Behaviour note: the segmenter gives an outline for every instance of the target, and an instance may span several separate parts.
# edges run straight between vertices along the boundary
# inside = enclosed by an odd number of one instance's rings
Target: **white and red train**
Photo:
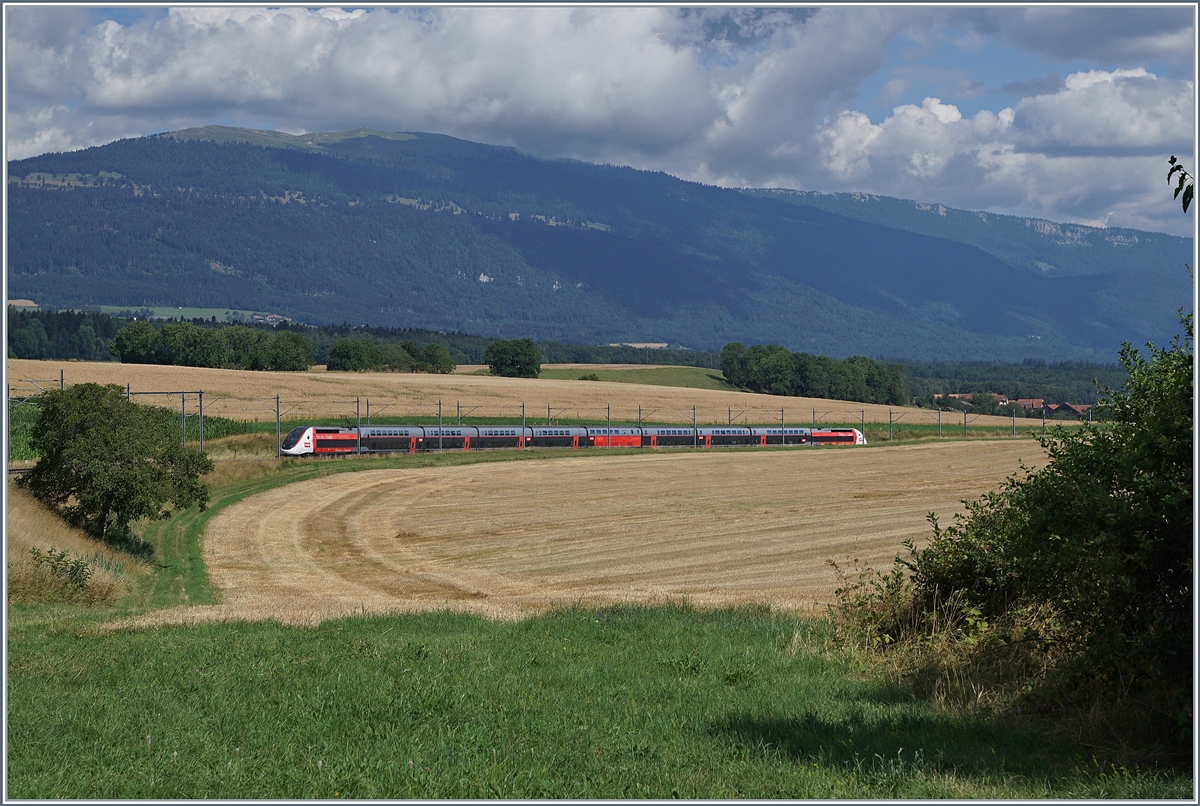
[[[865,435],[856,428],[752,427],[719,426],[694,428],[689,426],[631,427],[538,426],[494,425],[460,426],[373,425],[360,428],[312,425],[295,427],[282,441],[281,452],[291,456],[361,453],[411,453],[444,450],[515,449],[550,447],[568,448],[615,447],[655,448],[662,447],[701,447],[796,445],[866,445]]]

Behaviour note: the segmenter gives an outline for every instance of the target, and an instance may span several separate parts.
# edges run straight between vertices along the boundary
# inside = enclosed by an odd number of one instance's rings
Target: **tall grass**
[[[8,493],[6,570],[9,602],[15,604],[63,604],[112,605],[135,592],[150,570],[147,565],[106,545],[67,525],[53,512],[27,492],[9,483]],[[71,573],[72,569],[88,569],[84,572]]]

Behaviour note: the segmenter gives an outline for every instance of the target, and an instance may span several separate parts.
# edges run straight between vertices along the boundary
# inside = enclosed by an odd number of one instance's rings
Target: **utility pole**
[[[694,448],[698,447],[698,439],[697,424],[696,407],[697,406],[693,405],[693,446]]]
[[[198,394],[199,402],[199,449],[202,453],[204,450],[204,429],[203,408],[203,391],[199,390]]]
[[[276,431],[277,453],[277,459],[281,458],[281,444],[280,421],[280,398],[278,394],[275,397]]]
[[[892,423],[893,419],[892,414],[892,410],[889,406],[889,423],[888,440],[892,442],[892,432],[893,434]]]
[[[361,454],[361,425],[360,402],[360,397],[356,396],[356,441],[355,454]]]
[[[443,442],[442,427],[443,423],[442,418],[442,400],[439,398],[438,407],[438,434],[439,438],[438,443],[438,449],[440,453],[443,449]]]

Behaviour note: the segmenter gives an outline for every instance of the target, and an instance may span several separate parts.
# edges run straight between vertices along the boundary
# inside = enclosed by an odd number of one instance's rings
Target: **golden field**
[[[817,423],[888,423],[889,414],[906,425],[937,423],[937,414],[928,410],[796,397],[781,397],[740,392],[596,381],[503,378],[472,374],[330,373],[318,368],[302,373],[280,373],[100,362],[66,362],[8,359],[8,374],[13,396],[35,389],[30,380],[57,385],[60,368],[68,385],[86,382],[127,385],[135,392],[204,390],[205,413],[240,420],[274,420],[276,394],[286,418],[324,420],[355,417],[355,397],[360,398],[360,414],[366,419],[368,399],[372,415],[436,417],[439,398],[447,423],[455,417],[458,404],[469,417],[519,417],[523,401],[529,423],[544,422],[549,404],[553,417],[603,422],[610,405],[613,419],[637,422],[639,404],[647,422],[691,423],[693,405],[699,424],[725,424],[731,416],[736,424],[769,424],[778,421],[781,406],[788,424],[811,425],[816,412]],[[971,416],[971,425],[1004,426],[1011,421],[1005,417]],[[141,401],[179,407],[179,397],[141,397]],[[961,415],[945,414],[945,426],[961,425]],[[188,400],[189,412],[195,413],[196,400]],[[631,365],[628,369],[645,369],[646,365]],[[614,369],[611,364],[591,368]]]
[[[160,611],[138,619],[137,624],[269,618],[295,624],[313,624],[354,613],[455,609],[504,619],[570,604],[653,603],[686,600],[701,608],[763,602],[781,610],[809,612],[831,601],[837,581],[828,559],[845,566],[887,567],[909,537],[919,544],[930,535],[926,514],[935,510],[947,525],[966,499],[995,488],[1021,465],[1041,466],[1046,456],[1034,440],[978,441],[857,448],[683,452],[609,456],[596,452],[540,461],[338,474],[261,493],[224,509],[207,527],[203,556],[222,603]]]

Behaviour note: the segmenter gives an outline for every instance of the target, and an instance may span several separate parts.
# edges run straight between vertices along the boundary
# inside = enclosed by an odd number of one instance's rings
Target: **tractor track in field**
[[[963,500],[977,497],[1026,465],[1040,466],[1046,457],[1036,442],[1009,440],[910,444],[873,448],[807,448],[785,451],[675,451],[604,457],[344,473],[267,490],[228,507],[210,522],[202,542],[205,561],[220,604],[169,608],[139,617],[138,624],[267,619],[307,625],[358,613],[460,610],[498,618],[514,618],[568,605],[655,604],[685,600],[701,608],[763,603],[782,610],[812,613],[831,601],[837,580],[827,560],[846,567],[888,567],[909,537],[921,544],[931,533],[925,516],[933,510],[948,524]]]

